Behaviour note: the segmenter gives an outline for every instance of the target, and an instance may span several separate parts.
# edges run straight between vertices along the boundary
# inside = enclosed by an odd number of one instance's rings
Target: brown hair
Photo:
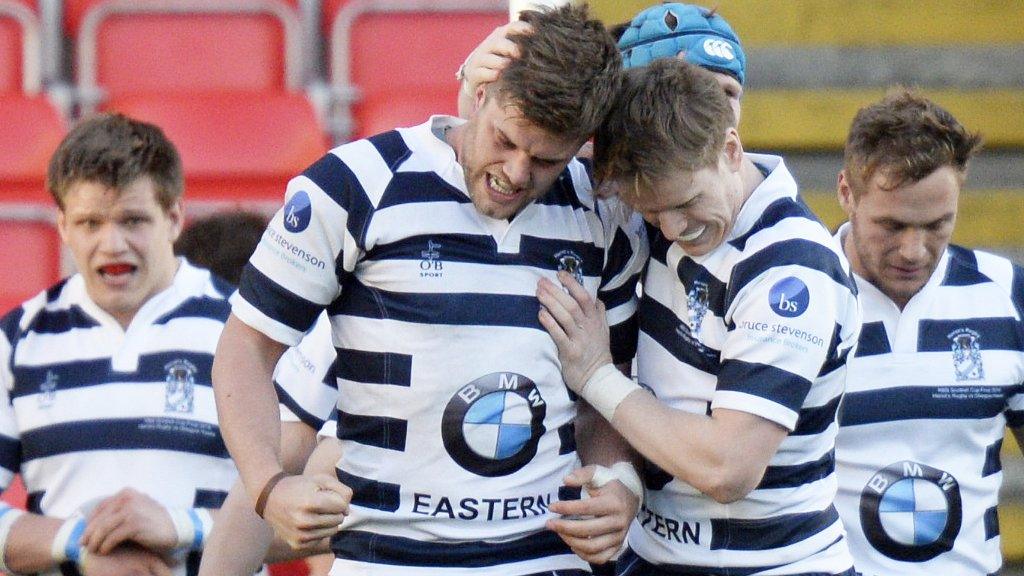
[[[854,119],[846,142],[844,156],[844,169],[855,197],[859,196],[877,172],[884,171],[886,178],[886,189],[892,190],[906,183],[919,181],[943,166],[951,166],[964,178],[970,160],[980,148],[982,139],[978,133],[970,133],[944,108],[906,88],[900,88],[891,92],[882,100],[859,110]]]
[[[197,266],[208,269],[218,276],[237,286],[243,269],[256,248],[268,223],[268,217],[256,212],[241,210],[220,212],[195,220],[185,227],[174,246],[175,254],[183,256]]]
[[[590,137],[607,115],[614,95],[621,81],[621,58],[614,40],[599,20],[592,19],[586,6],[565,5],[558,8],[522,11],[520,19],[531,25],[531,32],[509,36],[519,49],[520,57],[513,59],[489,93],[494,94],[499,90],[504,104],[518,107],[527,121],[550,133],[580,142]]]
[[[99,114],[81,122],[65,136],[49,163],[46,186],[60,208],[64,209],[64,199],[72,186],[80,182],[96,182],[120,192],[141,176],[149,176],[155,185],[158,203],[167,211],[182,195],[184,190],[183,171],[179,155],[174,146],[157,126],[132,119],[120,114]]]
[[[622,88],[605,123],[600,127],[595,136],[594,159],[598,180],[641,181],[649,184],[678,169],[694,171],[713,165],[723,149],[728,128],[736,123],[727,98],[712,73],[678,59],[658,59],[645,66],[630,69],[626,71]]]

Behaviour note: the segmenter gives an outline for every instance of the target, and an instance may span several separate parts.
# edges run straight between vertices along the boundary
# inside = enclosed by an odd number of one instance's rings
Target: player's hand
[[[581,558],[593,564],[604,564],[616,557],[621,550],[629,527],[638,510],[640,502],[639,498],[618,480],[613,480],[598,488],[591,484],[595,469],[593,465],[576,470],[564,479],[567,486],[583,487],[590,497],[577,500],[552,502],[550,510],[564,517],[547,521],[547,527],[557,533],[566,544]]]
[[[297,550],[315,550],[322,542],[339,531],[339,526],[347,515],[352,494],[352,490],[330,475],[320,473],[308,475],[289,476],[281,480],[268,496],[263,518],[270,524],[281,539]]]
[[[612,362],[609,346],[609,332],[603,303],[591,297],[570,273],[559,271],[558,278],[565,290],[546,279],[541,279],[538,284],[537,295],[542,307],[539,314],[539,320],[555,342],[562,368],[562,374],[567,386],[575,392],[580,393],[587,381],[599,367]]]
[[[83,560],[80,564],[79,569],[83,576],[172,576],[172,570],[160,555],[136,546],[128,545],[123,545],[114,549],[108,554],[94,554],[86,553]]]
[[[147,495],[130,488],[126,488],[100,502],[87,516],[86,527],[81,540],[83,547],[95,554],[108,554],[121,544],[130,541],[155,552],[166,552],[174,549],[178,543],[177,531],[165,507]]]
[[[463,88],[472,96],[479,86],[494,82],[513,59],[519,56],[518,46],[507,37],[511,35],[533,32],[529,24],[519,21],[514,21],[495,29],[470,53],[465,62],[463,70],[465,84]]]

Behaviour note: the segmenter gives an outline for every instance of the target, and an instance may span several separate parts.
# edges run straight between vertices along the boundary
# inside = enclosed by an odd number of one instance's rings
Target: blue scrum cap
[[[680,3],[666,3],[645,9],[635,17],[619,39],[618,46],[622,54],[624,66],[628,68],[642,66],[657,58],[674,57],[682,53],[686,61],[712,71],[733,75],[742,85],[745,80],[745,56],[738,37],[724,18],[702,7]]]

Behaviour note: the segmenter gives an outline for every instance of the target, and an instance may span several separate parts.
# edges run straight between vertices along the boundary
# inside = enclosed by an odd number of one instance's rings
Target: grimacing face
[[[688,256],[697,257],[706,255],[723,243],[732,229],[744,199],[741,179],[723,153],[715,165],[694,171],[676,170],[647,186],[634,186],[630,183],[619,183],[618,188],[624,201],[643,216],[646,221],[658,228],[666,238],[676,243]]]
[[[149,177],[142,176],[119,192],[97,182],[80,181],[73,184],[64,198],[64,208],[58,212],[58,228],[62,239],[71,251],[77,268],[83,277],[88,295],[99,307],[111,315],[123,326],[127,326],[137,312],[149,298],[170,286],[177,269],[177,260],[173,253],[173,245],[183,225],[182,211],[179,202],[166,211],[158,202],[155,185]]]
[[[528,122],[516,106],[505,102],[496,89],[490,93],[483,87],[477,89],[477,109],[470,121],[452,130],[461,132],[454,140],[459,161],[463,168],[468,191],[474,205],[481,214],[497,219],[509,219],[549,190],[582,143],[554,135]]]
[[[871,179],[863,185],[866,189],[854,195],[854,184],[845,172],[840,173],[838,191],[840,202],[849,219],[850,229],[844,241],[844,249],[855,272],[876,287],[902,309],[909,301],[928,282],[949,242],[954,228],[963,176],[953,166],[943,166],[919,181],[906,183],[894,189],[887,189],[887,174],[884,168],[877,170]]]

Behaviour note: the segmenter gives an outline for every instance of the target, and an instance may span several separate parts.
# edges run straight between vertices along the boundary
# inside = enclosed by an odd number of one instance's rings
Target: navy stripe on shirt
[[[239,293],[244,300],[272,319],[297,331],[305,333],[312,326],[324,307],[295,294],[275,282],[261,272],[249,262],[243,270]]]
[[[572,553],[566,544],[552,531],[544,530],[516,540],[501,542],[447,542],[425,541],[356,530],[342,530],[332,538],[331,547],[337,558],[388,565],[445,568],[475,568],[496,566],[513,561],[525,561]]]
[[[128,450],[162,450],[203,455],[225,459],[230,458],[217,425],[186,419],[166,416],[160,417],[114,419],[63,422],[22,432],[23,458],[25,462],[35,459],[77,452],[97,450],[105,451]]]
[[[1010,317],[998,317],[994,318],[970,318],[947,320],[921,320],[918,325],[918,352],[949,352],[954,343],[953,336],[963,328],[976,332],[979,336],[973,341],[983,350],[995,350],[1018,351],[1024,350],[1024,334],[1019,321]]]
[[[1002,388],[1000,395],[974,395],[970,398],[954,397],[957,388],[971,388],[971,386],[922,386],[918,387],[904,387],[862,392],[847,392],[841,404],[839,420],[841,426],[849,426],[916,419],[972,419],[991,418],[1000,414],[1006,406],[1006,395],[1017,391],[1011,388]]]
[[[39,393],[41,384],[48,381],[55,384],[57,395],[62,391],[98,385],[124,383],[147,383],[163,385],[168,375],[169,365],[178,361],[189,362],[195,369],[192,374],[193,384],[199,386],[213,386],[210,377],[213,361],[213,354],[189,351],[161,351],[163,352],[141,355],[138,359],[138,368],[134,371],[125,372],[113,371],[110,357],[91,360],[84,360],[42,365],[16,365],[13,370],[15,386],[10,395],[12,399]]]
[[[362,383],[375,384],[384,384],[408,387],[411,383],[412,356],[393,352],[381,352],[367,351],[344,348],[336,348],[337,358],[335,362],[335,370],[338,378]]]
[[[782,405],[795,412],[799,411],[811,387],[811,382],[795,374],[767,364],[751,363],[736,359],[727,359],[722,364],[718,378],[717,391],[736,391],[760,397]]]
[[[500,326],[529,328],[543,330],[538,318],[540,304],[535,296],[506,295],[470,293],[429,293],[395,292],[369,288],[353,277],[346,286],[344,294],[329,309],[329,315],[348,315],[376,319],[384,319],[421,324],[472,326]]]
[[[406,420],[391,417],[373,416],[354,414],[338,410],[337,435],[339,439],[352,441],[361,444],[397,451],[405,451],[408,429],[408,424]]]

